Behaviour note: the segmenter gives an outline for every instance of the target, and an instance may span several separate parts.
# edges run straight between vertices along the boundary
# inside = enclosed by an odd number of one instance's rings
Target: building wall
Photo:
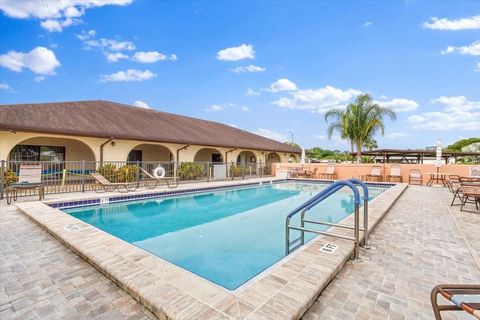
[[[20,132],[0,131],[0,160],[7,160],[10,152],[15,145],[20,144],[46,145],[65,146],[66,150],[67,160],[71,161],[78,160],[100,160],[100,146],[108,140],[104,138],[84,137]],[[160,143],[130,140],[115,140],[113,146],[111,142],[105,144],[103,148],[103,161],[126,161],[131,150],[139,148],[143,150],[143,160],[148,161],[170,161],[170,157],[167,151],[170,151],[173,160],[177,161],[176,156],[177,150],[183,147],[184,144]],[[255,156],[258,162],[265,163],[265,156],[272,151],[265,151],[242,149],[238,149],[192,145],[183,150],[179,151],[179,161],[194,161],[196,153],[203,148],[213,148],[220,152],[224,161],[236,161],[238,155],[243,151],[251,151]],[[291,154],[277,152],[281,162],[287,162]],[[204,156],[207,162],[212,160],[209,154]],[[35,143],[28,142],[33,140]],[[299,155],[295,156],[299,159]]]
[[[344,164],[334,164],[337,177],[337,179],[361,178],[371,173],[374,166],[381,167],[381,172],[385,182],[386,181],[386,177],[390,172],[390,167],[396,164]],[[408,183],[409,175],[411,169],[417,169],[421,171],[424,184],[428,182],[430,177],[429,173],[435,173],[438,169],[432,164],[400,164],[402,177],[403,181]],[[280,164],[272,164],[273,175],[276,170],[298,168],[305,170],[313,171],[316,167],[317,171],[317,177],[321,177],[321,173],[325,173],[328,165],[324,163],[292,164],[282,163]],[[463,176],[469,176],[469,167],[473,166],[478,167],[478,165],[447,164],[449,165],[442,165],[439,169],[440,173]]]

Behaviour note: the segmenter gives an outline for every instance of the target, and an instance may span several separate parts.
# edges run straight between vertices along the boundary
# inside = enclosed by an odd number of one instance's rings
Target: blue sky
[[[304,146],[347,150],[348,144],[336,137],[328,141],[323,113],[330,108],[345,106],[360,93],[370,92],[375,100],[398,111],[398,121],[388,122],[385,136],[376,138],[381,148],[421,148],[432,145],[440,138],[446,145],[463,137],[480,136],[480,2],[420,2],[415,1],[363,2],[177,2],[116,0],[24,1],[2,0],[0,22],[0,100],[1,104],[104,99],[217,121],[280,140],[290,139],[290,130],[294,132],[294,141]]]

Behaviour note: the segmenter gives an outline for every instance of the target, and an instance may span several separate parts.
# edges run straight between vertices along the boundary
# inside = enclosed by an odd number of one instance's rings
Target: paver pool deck
[[[459,211],[458,207],[449,207],[450,193],[445,189],[410,186],[390,210],[371,235],[372,249],[361,253],[362,263],[348,262],[304,316],[303,319],[433,319],[428,295],[432,287],[439,283],[480,283],[480,270],[478,265],[480,249],[480,214]],[[6,206],[3,202],[0,206],[0,280],[0,319],[147,319],[153,316],[126,293],[91,266],[22,214],[13,206]],[[447,313],[444,319],[469,318],[461,314]]]

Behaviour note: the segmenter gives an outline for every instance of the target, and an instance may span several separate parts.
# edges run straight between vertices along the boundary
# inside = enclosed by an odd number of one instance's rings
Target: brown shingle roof
[[[107,101],[90,101],[64,102],[53,103],[6,105],[0,106],[0,129],[7,130],[49,133],[99,137],[147,141],[164,142],[238,148],[295,153],[300,153],[298,149],[277,141],[270,139],[220,123],[148,109],[134,107]]]

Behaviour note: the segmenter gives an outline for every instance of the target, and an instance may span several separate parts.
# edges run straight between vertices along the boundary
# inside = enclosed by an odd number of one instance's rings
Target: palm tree
[[[377,149],[378,147],[377,141],[374,139],[370,139],[366,141],[363,147],[367,149],[369,151],[374,150],[372,149]]]
[[[350,141],[353,153],[353,145],[357,150],[357,160],[361,163],[361,156],[362,148],[369,140],[373,140],[375,135],[379,132],[383,135],[385,127],[384,121],[385,115],[394,121],[397,118],[395,112],[389,108],[380,106],[379,104],[373,102],[372,97],[368,94],[362,94],[357,97],[355,101],[347,106],[345,110],[341,109],[330,109],[325,115],[325,121],[334,120],[330,124],[327,130],[330,139],[334,131],[339,131],[342,138]]]

